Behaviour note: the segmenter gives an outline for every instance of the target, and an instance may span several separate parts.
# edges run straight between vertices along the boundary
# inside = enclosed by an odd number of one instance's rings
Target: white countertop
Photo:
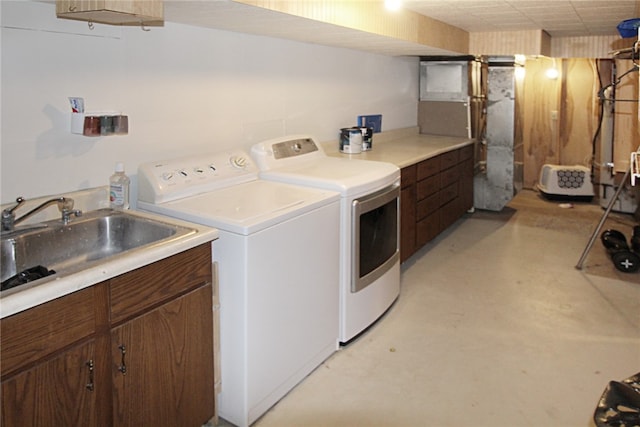
[[[324,142],[322,145],[327,155],[337,157],[388,162],[403,168],[451,150],[457,149],[474,143],[474,139],[470,138],[420,134],[417,127],[386,132],[373,135],[372,150],[356,154],[346,154],[339,151],[339,146],[337,141]]]
[[[67,275],[63,273],[53,275],[4,291],[0,295],[0,319],[46,302],[88,287],[192,248],[204,243],[210,242],[218,238],[218,230],[208,227],[163,216],[132,210],[131,214],[194,229],[196,232],[169,242],[152,244],[111,257],[96,265]]]

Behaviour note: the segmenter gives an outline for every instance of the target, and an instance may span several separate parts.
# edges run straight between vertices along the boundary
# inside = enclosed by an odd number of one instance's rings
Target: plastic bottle
[[[115,168],[115,173],[110,178],[110,207],[116,209],[129,209],[129,192],[130,178],[125,174],[123,162],[117,162]]]

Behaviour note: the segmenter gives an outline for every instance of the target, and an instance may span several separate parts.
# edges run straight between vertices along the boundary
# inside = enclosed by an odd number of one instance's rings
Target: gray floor
[[[594,407],[610,379],[622,380],[640,371],[640,273],[628,274],[616,272],[598,239],[581,271],[574,268],[603,210],[597,205],[576,204],[572,209],[564,209],[530,191],[521,193],[502,213],[478,212],[466,216],[403,265],[401,296],[383,318],[359,338],[328,359],[257,422],[255,427],[367,426],[591,426]],[[632,215],[614,216],[605,227],[617,228],[629,235],[633,222]]]

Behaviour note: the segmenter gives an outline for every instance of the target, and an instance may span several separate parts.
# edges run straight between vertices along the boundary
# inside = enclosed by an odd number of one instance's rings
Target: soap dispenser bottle
[[[117,162],[115,168],[115,172],[110,178],[110,207],[116,209],[129,209],[129,189],[130,181],[129,177],[125,174],[124,165],[122,162]]]

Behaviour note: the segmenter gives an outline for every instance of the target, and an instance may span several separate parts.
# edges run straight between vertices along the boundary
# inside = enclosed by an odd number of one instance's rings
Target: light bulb
[[[558,78],[559,77],[559,73],[557,69],[555,68],[548,68],[545,73],[546,77],[552,80],[554,80]]]
[[[395,11],[399,10],[400,9],[402,5],[402,1],[400,0],[385,0],[385,6],[388,10]]]

